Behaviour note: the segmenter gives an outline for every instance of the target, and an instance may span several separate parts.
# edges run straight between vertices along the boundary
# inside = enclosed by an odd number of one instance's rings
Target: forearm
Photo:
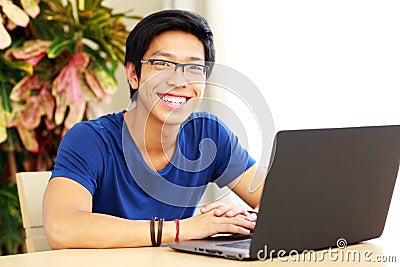
[[[150,221],[140,220],[130,220],[104,214],[92,213],[92,197],[88,190],[84,188],[76,182],[66,178],[58,177],[51,180],[45,192],[43,202],[43,223],[47,239],[49,244],[53,249],[72,248],[100,248],[151,246],[150,225]],[[214,212],[208,212],[205,214],[185,219],[180,222],[179,240],[197,239],[207,237],[220,232],[227,232],[243,234],[250,234],[249,229],[253,229],[255,224],[243,218],[236,216],[232,218],[214,216]],[[174,242],[177,232],[177,224],[173,221],[165,221],[162,228],[162,243]],[[155,224],[155,237],[158,237],[158,223]]]
[[[256,165],[254,165],[227,186],[231,189],[243,200],[252,208],[257,211],[259,207],[264,186],[265,179],[261,177],[265,177],[264,170],[260,168]]]
[[[150,221],[138,220],[130,220],[108,215],[81,211],[75,211],[67,215],[61,216],[57,219],[44,221],[46,236],[50,245],[53,249],[72,248],[104,248],[127,247],[132,247],[151,246],[150,229]],[[175,238],[176,230],[174,221],[168,221],[163,224],[162,239],[162,243],[173,242]]]

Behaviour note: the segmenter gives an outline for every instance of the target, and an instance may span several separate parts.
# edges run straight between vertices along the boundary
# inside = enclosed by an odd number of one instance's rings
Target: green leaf
[[[29,63],[22,60],[10,60],[4,59],[4,61],[5,65],[12,69],[16,69],[21,70],[25,72],[29,75],[32,75],[34,71],[33,68],[33,66]]]
[[[73,53],[76,41],[73,39],[67,39],[61,40],[58,38],[56,38],[50,45],[47,50],[48,59],[49,58],[55,58],[59,56],[64,50],[66,50],[72,53]]]
[[[1,106],[2,110],[6,113],[9,113],[9,115],[12,111],[12,107],[10,97],[9,99],[10,92],[11,91],[7,90],[6,85],[3,83],[1,83],[1,90],[0,94]]]
[[[102,8],[95,10],[95,11],[93,15],[90,19],[93,23],[94,22],[101,20],[105,18],[109,19],[111,15],[109,11],[103,8]]]
[[[139,20],[143,19],[143,17],[142,16],[130,15],[125,15],[124,18],[128,19]]]
[[[125,58],[125,49],[121,49],[121,47],[117,46],[113,46],[113,49],[116,55],[119,60],[120,63],[124,62]]]
[[[89,68],[93,69],[94,68],[99,68],[103,69],[103,71],[107,72],[107,75],[111,76],[115,81],[114,73],[107,65],[106,60],[101,56],[99,52],[96,51],[89,47],[90,46],[85,45],[84,48],[84,52],[86,53],[94,59],[95,60],[91,60]]]
[[[23,244],[24,238],[22,232],[22,222],[18,198],[18,194],[17,190],[16,185],[0,185],[0,226],[0,243],[1,251],[7,254],[13,254],[17,252],[18,248]]]
[[[105,69],[98,66],[98,69],[94,68],[95,74],[100,84],[105,91],[105,92],[109,94],[113,94],[117,89],[117,84],[113,76]]]

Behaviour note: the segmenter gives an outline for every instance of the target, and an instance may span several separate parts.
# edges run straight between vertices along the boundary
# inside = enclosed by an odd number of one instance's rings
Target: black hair
[[[141,68],[141,61],[143,56],[149,48],[151,42],[155,37],[164,32],[176,30],[192,34],[198,38],[202,43],[204,47],[206,64],[210,67],[209,71],[207,73],[207,78],[211,73],[215,57],[215,52],[212,32],[205,18],[194,12],[181,10],[164,10],[151,14],[143,19],[133,28],[128,37],[126,43],[126,47],[125,66],[128,62],[132,62],[135,66],[137,77],[140,78]],[[130,97],[132,98],[138,89],[130,87]]]

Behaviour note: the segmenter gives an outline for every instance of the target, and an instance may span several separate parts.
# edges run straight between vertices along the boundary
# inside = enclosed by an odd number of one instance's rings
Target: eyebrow
[[[155,56],[161,56],[172,59],[176,59],[176,56],[170,53],[164,51],[158,50],[156,51],[150,55],[150,57]],[[205,60],[199,57],[187,57],[186,60],[189,61],[203,61]]]

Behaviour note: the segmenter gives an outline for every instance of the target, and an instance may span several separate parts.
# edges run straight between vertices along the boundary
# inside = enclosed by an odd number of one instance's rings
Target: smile
[[[186,103],[190,98],[188,97],[182,96],[178,96],[167,94],[162,94],[164,95],[159,95],[159,96],[162,101],[163,102],[169,106],[176,107],[178,107]]]

